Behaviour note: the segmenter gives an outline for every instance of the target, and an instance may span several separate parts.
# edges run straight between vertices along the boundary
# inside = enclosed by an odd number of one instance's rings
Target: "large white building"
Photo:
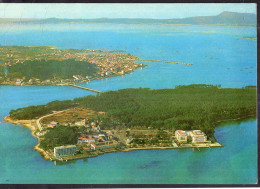
[[[175,135],[177,140],[181,143],[187,143],[187,135],[185,131],[181,130],[177,130],[176,132],[175,130]]]
[[[177,140],[181,143],[187,143],[189,139],[190,141],[191,139],[192,143],[202,143],[207,142],[207,137],[204,132],[203,132],[200,130],[188,130],[190,131],[177,130],[176,132],[175,130],[175,135]]]
[[[190,135],[191,135],[192,141],[192,143],[198,143],[205,142],[207,141],[207,137],[204,132],[203,132],[200,130],[193,130]]]
[[[55,147],[54,150],[54,155],[57,157],[63,156],[67,156],[76,154],[76,145],[66,145],[68,146],[63,146]]]

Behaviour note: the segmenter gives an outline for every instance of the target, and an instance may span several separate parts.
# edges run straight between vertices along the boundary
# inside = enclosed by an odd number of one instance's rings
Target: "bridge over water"
[[[98,93],[104,93],[104,92],[97,90],[85,87],[74,84],[69,83],[67,84],[59,84],[62,85],[69,86],[78,88],[90,91]]]

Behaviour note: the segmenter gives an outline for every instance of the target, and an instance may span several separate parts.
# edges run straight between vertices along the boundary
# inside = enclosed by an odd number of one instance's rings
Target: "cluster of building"
[[[78,143],[85,143],[89,144],[97,142],[104,142],[108,139],[107,138],[104,134],[91,134],[87,135],[85,134],[81,134],[80,138],[79,136],[78,139]]]
[[[61,61],[71,59],[78,61],[88,62],[89,63],[96,64],[99,69],[98,73],[95,73],[94,77],[106,77],[114,75],[118,75],[127,73],[131,72],[138,67],[142,66],[142,64],[138,64],[133,61],[138,60],[138,57],[129,54],[111,53],[105,53],[102,51],[99,53],[91,53],[91,49],[89,53],[81,53],[74,50],[66,49],[57,49],[53,47],[27,47],[19,48],[11,47],[2,48],[4,53],[0,53],[0,59],[4,60],[6,66],[12,66],[12,64],[22,63],[28,60],[46,60],[44,61],[53,60],[57,60]],[[29,81],[17,82],[8,80],[5,77],[5,84],[26,85],[38,85],[57,84],[62,83],[61,81],[53,78],[50,78],[45,81],[36,81],[32,82],[32,77]],[[80,75],[74,75],[73,78],[66,78],[67,82],[76,81],[88,81],[94,76]],[[37,50],[35,52],[34,48]],[[23,53],[26,51],[28,53]]]
[[[206,134],[200,130],[189,130],[185,131],[181,130],[177,130],[176,132],[175,130],[175,136],[178,142],[181,143],[188,143],[189,141],[193,143],[208,143]]]
[[[28,80],[25,79],[25,77],[21,78],[9,79],[11,78],[5,78],[4,76],[0,76],[0,78],[4,78],[4,82],[3,80],[2,84],[15,85],[20,86],[37,85],[51,85],[58,84],[62,83],[62,80],[52,80],[48,79],[41,81],[40,79],[36,78],[32,78]],[[67,80],[70,81],[72,80]]]
[[[100,72],[97,74],[100,74],[101,77],[118,74],[124,74],[132,71],[141,65],[134,63],[134,60],[137,60],[138,58],[134,56],[126,54],[93,54],[91,55],[84,56],[88,62],[95,64],[99,67]]]
[[[82,146],[83,150],[87,152],[92,151],[107,149],[119,147],[120,145],[118,142],[113,139],[113,136],[111,132],[109,131],[108,133],[104,134],[93,134],[89,135],[83,134],[82,133],[80,137],[78,137],[78,141],[77,145],[75,145],[59,146],[54,148],[54,156],[57,157],[62,157],[66,156],[75,155],[77,152],[77,146]]]
[[[99,130],[101,130],[99,125],[102,123],[98,121],[92,121],[92,122],[85,120],[87,119],[83,119],[74,123],[68,123],[67,121],[67,125],[69,124],[71,126],[77,126],[81,127],[82,126],[86,127],[86,131],[87,133],[90,132],[97,132],[97,133],[101,131]]]
[[[57,121],[52,121],[50,122],[46,125],[44,125],[48,127],[46,128],[53,128],[59,126],[60,124],[66,126],[76,126],[80,127],[84,126],[86,128],[86,132],[100,132],[100,128],[99,124],[102,123],[98,121],[88,122],[85,120],[87,119],[83,119],[81,120],[76,122],[72,122],[60,123]]]
[[[77,153],[77,150],[82,152],[82,150],[86,152],[99,150],[106,149],[115,148],[120,146],[120,143],[116,141],[116,140],[112,131],[101,132],[100,127],[100,121],[90,121],[86,119],[81,120],[73,123],[73,125],[69,124],[71,126],[78,126],[85,129],[82,130],[84,131],[80,131],[79,136],[77,139],[77,145],[59,146],[54,148],[54,153],[55,157],[69,156]],[[47,123],[47,128],[54,128],[59,126],[61,124],[57,121],[51,121],[48,125]]]
[[[78,145],[80,145],[82,146],[84,150],[89,151],[103,149],[114,148],[120,145],[119,144],[116,140],[115,140],[113,135],[111,131],[108,131],[104,134],[81,134],[80,138],[79,136],[78,139]]]

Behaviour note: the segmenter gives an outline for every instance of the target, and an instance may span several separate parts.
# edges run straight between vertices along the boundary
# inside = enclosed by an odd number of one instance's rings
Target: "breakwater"
[[[188,63],[176,62],[170,61],[156,60],[153,59],[149,60],[137,60],[139,61],[143,61],[156,62],[170,63],[176,64],[189,65],[194,65],[192,63]]]

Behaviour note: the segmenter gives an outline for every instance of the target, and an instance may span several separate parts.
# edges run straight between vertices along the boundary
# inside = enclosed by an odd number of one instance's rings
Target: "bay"
[[[0,93],[0,183],[55,183],[118,184],[122,183],[129,184],[241,184],[256,183],[257,173],[257,124],[255,119],[238,122],[226,123],[219,126],[216,130],[215,135],[224,148],[204,149],[200,151],[188,149],[176,150],[154,150],[123,152],[107,154],[94,158],[75,161],[65,164],[55,164],[44,160],[39,153],[33,150],[33,146],[37,144],[37,140],[31,136],[30,130],[21,126],[3,122],[3,117],[7,115],[10,110],[26,106],[44,104],[54,100],[63,100],[88,95],[96,95],[94,93],[75,88],[60,86],[30,86],[26,87],[10,86],[0,86]],[[239,88],[249,85],[256,85],[256,41],[236,38],[246,36],[256,36],[256,29],[248,27],[171,26],[139,25],[87,24],[78,24],[72,25],[27,25],[11,26],[0,28],[0,45],[52,45],[61,48],[83,48],[109,50],[124,50],[143,59],[152,59],[193,63],[192,66],[155,62],[145,62],[148,66],[136,70],[131,74],[79,84],[94,89],[105,91],[131,88],[146,87],[155,89],[168,88],[173,88],[177,85],[202,83],[209,84],[219,84],[227,88]]]

